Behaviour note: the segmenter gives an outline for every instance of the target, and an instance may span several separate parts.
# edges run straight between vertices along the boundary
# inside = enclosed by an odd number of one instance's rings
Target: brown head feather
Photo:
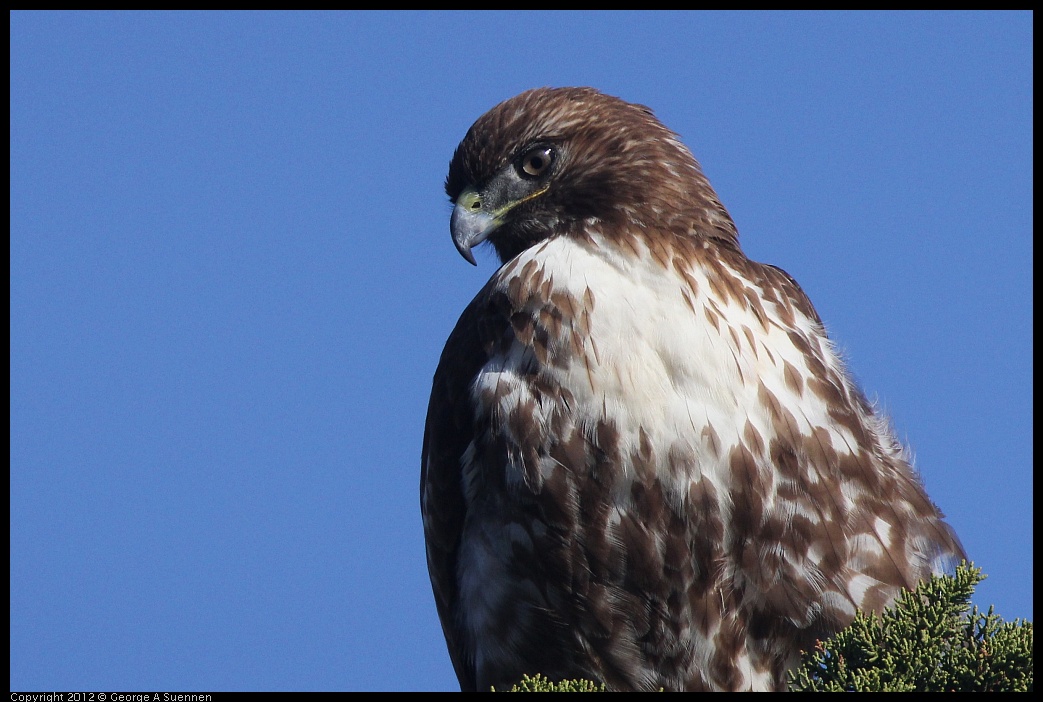
[[[738,244],[736,227],[694,158],[675,133],[663,126],[649,108],[586,88],[542,88],[530,90],[497,105],[476,121],[454,153],[444,188],[453,203],[466,187],[480,188],[534,145],[550,144],[560,151],[548,192],[512,212],[509,220],[489,237],[503,262],[547,236],[579,231],[586,219],[606,223],[605,231],[637,229],[674,233],[680,236],[702,236]]]

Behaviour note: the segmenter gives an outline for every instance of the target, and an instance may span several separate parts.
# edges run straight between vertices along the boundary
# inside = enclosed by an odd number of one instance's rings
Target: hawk
[[[782,690],[800,651],[850,623],[857,609],[877,611],[930,574],[949,570],[965,556],[961,544],[922,486],[894,432],[851,380],[811,303],[796,282],[780,268],[751,261],[741,250],[735,225],[686,146],[646,108],[587,88],[533,89],[499,104],[474,123],[452,157],[445,187],[452,204],[451,231],[456,248],[473,265],[472,247],[488,240],[503,264],[468,305],[446,343],[433,380],[422,454],[421,501],[430,579],[448,647],[462,690],[504,689],[526,674],[593,679],[617,690]]]

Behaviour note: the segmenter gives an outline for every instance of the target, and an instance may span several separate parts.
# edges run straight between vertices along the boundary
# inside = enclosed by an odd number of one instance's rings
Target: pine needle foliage
[[[606,692],[605,684],[598,684],[588,680],[567,680],[559,682],[553,682],[537,673],[536,675],[531,677],[525,674],[520,682],[514,685],[508,692]],[[496,691],[494,687],[492,691]]]
[[[803,655],[801,665],[790,674],[790,691],[918,691],[1033,691],[1032,623],[1022,620],[1006,623],[990,609],[983,615],[976,606],[968,609],[974,587],[985,578],[980,570],[970,565],[961,565],[952,576],[935,577],[912,592],[903,592],[892,606],[881,615],[859,613],[850,626]]]

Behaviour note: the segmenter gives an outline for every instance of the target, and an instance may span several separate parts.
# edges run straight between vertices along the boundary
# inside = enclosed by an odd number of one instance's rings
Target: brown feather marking
[[[704,306],[703,308],[705,317],[709,323],[713,326],[716,331],[720,332],[719,319],[718,314],[713,311],[710,306]]]
[[[753,331],[747,326],[743,324],[742,329],[755,359],[758,355],[758,346]]]
[[[697,299],[699,295],[699,287],[698,282],[691,273],[688,262],[679,256],[675,255],[672,259],[673,268],[682,278],[691,294],[693,299]]]
[[[798,398],[803,396],[804,385],[802,376],[791,363],[784,360],[783,373],[785,382],[787,386]]]
[[[719,458],[723,455],[721,449],[721,443],[716,431],[711,425],[707,424],[702,430],[701,437],[706,443],[710,450],[712,458]]]

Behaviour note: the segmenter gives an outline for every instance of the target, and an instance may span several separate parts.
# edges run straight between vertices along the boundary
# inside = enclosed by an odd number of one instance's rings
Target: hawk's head
[[[600,232],[628,232],[635,228],[688,235],[697,234],[736,241],[735,227],[688,149],[642,105],[632,104],[589,88],[544,88],[527,91],[496,106],[474,123],[453,155],[445,189],[455,206],[451,222],[452,238],[463,257],[474,265],[471,248],[488,238],[503,262],[547,237],[580,232],[584,226],[602,224]]]

